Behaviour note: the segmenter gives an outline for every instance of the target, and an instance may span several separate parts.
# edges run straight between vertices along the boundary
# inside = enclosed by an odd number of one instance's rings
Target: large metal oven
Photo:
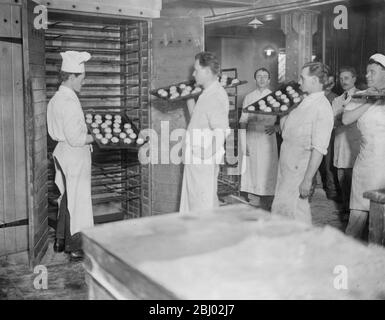
[[[60,52],[69,50],[86,51],[92,55],[92,59],[86,64],[86,80],[79,97],[84,111],[103,112],[119,111],[126,113],[139,129],[148,128],[149,124],[149,98],[148,94],[149,82],[149,29],[147,21],[142,21],[89,17],[56,13],[49,16],[49,26],[45,33],[46,83],[47,101],[52,97],[58,88],[58,75],[61,64]],[[101,150],[94,143],[92,157],[92,197],[95,223],[105,222],[143,216],[142,205],[149,193],[148,174],[146,166],[141,166],[138,161],[137,153],[124,150]],[[55,144],[48,136],[48,152],[49,168],[48,173],[49,185],[49,211],[50,221],[53,226],[57,210],[56,200],[59,195],[54,182],[55,171],[52,156]]]

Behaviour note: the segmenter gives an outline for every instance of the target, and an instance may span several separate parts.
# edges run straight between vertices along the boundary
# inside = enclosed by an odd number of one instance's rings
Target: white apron
[[[370,200],[363,197],[363,192],[385,188],[385,105],[373,105],[357,120],[357,126],[361,133],[361,140],[360,151],[357,157],[353,168],[352,187],[350,202],[350,209],[354,210],[369,211],[370,204]]]
[[[80,103],[75,93],[67,87],[61,86],[58,91],[50,101],[47,108],[47,122],[49,134],[53,140],[59,141],[52,155],[57,158],[65,176],[66,182],[68,209],[70,216],[70,231],[72,235],[82,230],[93,226],[93,217],[91,195],[91,159],[90,146],[85,144],[87,129]],[[61,173],[56,167],[55,182],[63,197],[64,191],[64,185]]]
[[[261,196],[274,195],[276,184],[278,165],[278,151],[276,138],[276,134],[269,135],[265,133],[265,126],[270,126],[275,124],[276,120],[276,116],[255,115],[243,113],[239,122],[247,122],[246,141],[249,152],[249,156],[242,156],[242,162],[241,191],[250,193]],[[243,103],[243,108],[272,92],[266,88],[261,94],[257,89],[246,96]]]
[[[217,190],[219,167],[219,159],[223,159],[224,150],[222,146],[214,156],[210,164],[206,164],[198,157],[194,157],[193,149],[204,147],[211,151],[213,144],[211,140],[204,140],[204,143],[185,138],[184,155],[184,167],[180,206],[180,212],[183,213],[194,211],[202,211],[217,207],[219,203],[217,195]],[[214,82],[210,87],[206,89],[198,99],[193,111],[189,125],[186,134],[193,138],[193,130],[222,130],[223,132],[229,128],[229,122],[228,118],[229,108],[229,103],[226,91],[222,88],[218,82]]]
[[[180,207],[180,212],[203,211],[212,208],[218,207],[219,203],[217,195],[217,190],[219,169],[219,165],[200,164],[200,165],[189,164],[184,166],[181,198]]]
[[[272,213],[289,217],[310,224],[311,218],[310,205],[308,199],[300,199],[299,187],[303,180],[308,166],[312,150],[315,149],[326,155],[334,120],[333,113],[330,105],[323,92],[310,95],[282,121],[282,133],[283,141],[280,154],[278,174],[275,196],[272,206]]]
[[[357,127],[357,123],[355,122],[349,125],[340,125],[335,128],[334,153],[334,157],[333,161],[334,167],[342,169],[353,168],[354,163],[357,156],[359,152],[361,135]],[[339,116],[344,111],[343,100],[344,93],[340,96],[334,99],[332,105],[333,111],[335,117]],[[357,90],[355,87],[348,91],[349,95],[353,95]],[[353,102],[349,104],[353,108]]]

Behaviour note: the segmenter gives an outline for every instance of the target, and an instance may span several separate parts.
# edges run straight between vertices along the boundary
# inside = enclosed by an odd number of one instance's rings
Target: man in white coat
[[[228,96],[225,90],[218,81],[218,75],[220,71],[220,66],[216,56],[209,52],[201,52],[195,56],[194,72],[193,75],[197,84],[203,87],[203,92],[199,97],[197,101],[193,99],[188,99],[187,104],[191,117],[186,134],[184,148],[184,168],[180,207],[180,213],[203,211],[215,208],[219,206],[217,191],[219,164],[223,163],[224,147],[225,138],[229,128],[229,103]]]
[[[91,158],[90,145],[93,141],[92,136],[88,134],[83,112],[77,93],[79,93],[83,84],[85,76],[85,68],[84,63],[92,57],[86,52],[67,51],[61,54],[63,60],[60,74],[61,86],[50,101],[47,108],[47,122],[49,135],[53,140],[58,142],[53,153],[55,164],[55,182],[61,194],[59,201],[59,210],[56,239],[53,249],[57,252],[67,251],[73,259],[80,259],[84,256],[81,247],[80,231],[93,226],[93,217],[91,197]]]
[[[275,125],[277,117],[268,115],[252,115],[243,111],[240,120],[240,144],[243,156],[242,166],[241,187],[240,191],[246,193],[248,200],[253,200],[253,204],[257,202],[262,208],[269,210],[272,202],[275,191],[278,168],[278,151],[276,133],[280,127]],[[256,89],[247,95],[243,102],[243,109],[258,100],[271,93],[269,89],[270,79],[270,72],[264,68],[260,68],[255,71],[254,76],[256,83]]]
[[[272,207],[272,213],[282,215],[311,225],[312,219],[308,198],[311,192],[313,178],[317,171],[324,155],[326,155],[334,122],[332,108],[323,91],[324,87],[327,83],[328,69],[325,65],[319,62],[309,62],[304,65],[301,72],[300,79],[301,90],[308,94],[301,103],[286,116],[281,119],[282,136],[283,140],[279,162],[279,167],[274,201]]]

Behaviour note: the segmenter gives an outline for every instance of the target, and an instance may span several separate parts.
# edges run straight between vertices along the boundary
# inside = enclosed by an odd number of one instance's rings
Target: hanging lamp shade
[[[248,26],[255,28],[255,29],[263,25],[263,23],[255,17],[253,20],[248,23]]]

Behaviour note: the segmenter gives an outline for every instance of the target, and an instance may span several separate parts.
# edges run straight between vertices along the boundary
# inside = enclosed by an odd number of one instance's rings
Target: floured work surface
[[[182,299],[385,299],[385,248],[374,246],[368,247],[346,236],[339,231],[329,227],[317,228],[281,218],[242,204],[225,206],[211,212],[187,215],[173,214],[124,221],[101,226],[85,232],[85,251],[94,263],[87,268],[91,278],[96,279],[116,298],[163,299],[177,298]]]

